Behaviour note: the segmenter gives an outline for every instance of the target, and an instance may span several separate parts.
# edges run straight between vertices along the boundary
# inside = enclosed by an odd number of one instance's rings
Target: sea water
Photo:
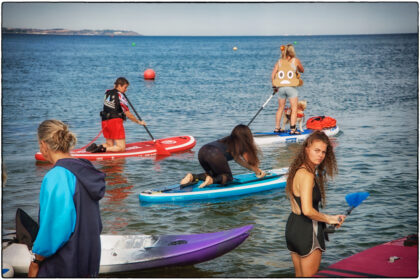
[[[131,82],[127,95],[155,138],[192,134],[197,140],[197,146],[191,151],[158,160],[154,157],[96,161],[94,165],[107,174],[107,191],[100,203],[104,234],[152,234],[156,235],[213,232],[253,224],[254,228],[249,238],[236,249],[214,260],[188,267],[163,268],[122,274],[132,277],[293,277],[293,267],[284,236],[286,220],[290,212],[290,206],[283,189],[227,200],[173,204],[141,205],[137,196],[141,191],[176,183],[188,172],[202,172],[196,154],[202,145],[229,134],[235,125],[248,122],[272,93],[270,76],[273,67],[280,54],[279,45],[293,43],[305,70],[302,76],[304,84],[299,90],[299,98],[307,100],[306,117],[322,115],[335,117],[342,132],[333,139],[340,174],[327,186],[327,206],[320,211],[330,214],[344,213],[347,208],[345,196],[351,192],[370,191],[370,197],[354,210],[340,229],[331,236],[322,260],[321,268],[368,248],[418,231],[418,34],[397,35],[262,37],[119,37],[2,35],[2,160],[8,177],[2,192],[2,229],[13,229],[16,209],[20,207],[37,220],[40,184],[51,165],[35,162],[34,155],[38,150],[37,127],[45,119],[58,119],[65,121],[78,136],[78,148],[88,144],[100,131],[100,116],[104,91],[113,87],[116,78],[124,76]],[[301,144],[276,144],[262,147],[261,169],[287,167]],[[250,126],[254,132],[273,131],[277,103],[275,96]],[[150,139],[143,127],[127,121],[125,125],[128,143]],[[157,76],[154,81],[144,81],[143,72],[148,68],[154,69]],[[244,169],[232,161],[231,166],[233,173],[246,173]]]

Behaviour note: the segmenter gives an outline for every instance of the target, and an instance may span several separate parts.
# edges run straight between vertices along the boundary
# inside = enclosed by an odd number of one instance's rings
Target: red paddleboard
[[[318,272],[314,277],[332,277],[336,278],[349,277],[353,278],[356,277],[390,277],[397,278],[418,277],[418,246],[417,242],[410,242],[410,235],[409,238],[406,237],[379,245],[356,254],[334,264],[325,269]],[[412,243],[405,246],[403,242]]]
[[[126,150],[123,152],[116,152],[94,153],[86,152],[85,148],[77,149],[70,151],[71,155],[76,158],[82,158],[90,160],[94,160],[111,159],[124,157],[145,156],[150,156],[156,154],[156,144],[152,140],[146,141],[126,144]],[[160,139],[156,139],[164,149],[171,153],[186,151],[191,149],[195,146],[196,142],[193,136],[178,136],[174,137]],[[39,161],[45,161],[45,159],[39,151],[35,155],[35,159]]]

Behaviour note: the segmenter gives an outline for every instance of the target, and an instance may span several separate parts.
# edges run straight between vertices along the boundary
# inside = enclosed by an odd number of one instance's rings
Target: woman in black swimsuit
[[[231,135],[213,142],[207,144],[200,148],[198,155],[199,161],[206,173],[194,174],[189,173],[181,180],[180,184],[186,184],[198,180],[204,181],[199,187],[201,188],[213,184],[225,184],[233,179],[232,173],[228,163],[232,159],[242,166],[256,173],[257,178],[262,178],[267,174],[259,168],[258,150],[256,146],[251,132],[248,126],[244,125],[238,125],[232,130]]]
[[[291,203],[292,212],[289,216],[286,226],[286,238],[287,246],[290,251],[295,270],[296,277],[309,277],[315,274],[318,270],[321,261],[322,253],[325,249],[324,233],[325,223],[336,225],[338,228],[343,222],[346,215],[328,215],[319,212],[319,202],[323,207],[325,204],[325,185],[327,181],[327,175],[332,178],[337,172],[337,166],[333,148],[328,138],[323,131],[315,131],[305,140],[300,151],[290,166],[287,182],[286,191]]]

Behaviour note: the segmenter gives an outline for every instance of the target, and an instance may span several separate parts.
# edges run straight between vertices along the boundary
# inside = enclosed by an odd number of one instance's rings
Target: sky
[[[42,29],[61,28],[74,30],[89,29],[107,29],[133,31],[145,36],[240,36],[315,35],[360,34],[418,33],[418,2],[413,2],[297,2],[293,3],[271,2],[247,2],[243,3],[225,2],[199,2],[181,3],[159,2],[148,3],[142,2],[88,2],[76,2],[72,3],[58,2],[2,2],[2,27],[17,28],[37,28]]]

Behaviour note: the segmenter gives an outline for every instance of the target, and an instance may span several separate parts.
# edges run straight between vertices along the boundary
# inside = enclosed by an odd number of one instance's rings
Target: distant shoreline
[[[113,30],[91,30],[87,29],[83,30],[71,30],[58,28],[54,29],[41,29],[19,28],[6,28],[2,27],[2,34],[29,35],[61,35],[92,36],[136,36],[159,37],[300,37],[323,36],[362,36],[395,35],[418,35],[418,33],[389,33],[367,34],[315,34],[311,35],[307,34],[299,35],[290,34],[274,35],[143,35],[133,31]]]
[[[25,35],[23,34],[38,35],[72,35],[95,36],[142,36],[142,35],[132,31],[116,30],[108,30],[110,29],[102,30],[93,30],[89,29],[79,30],[73,30],[57,28],[55,29],[42,29],[20,28],[6,28],[2,27],[2,34],[20,34]]]

